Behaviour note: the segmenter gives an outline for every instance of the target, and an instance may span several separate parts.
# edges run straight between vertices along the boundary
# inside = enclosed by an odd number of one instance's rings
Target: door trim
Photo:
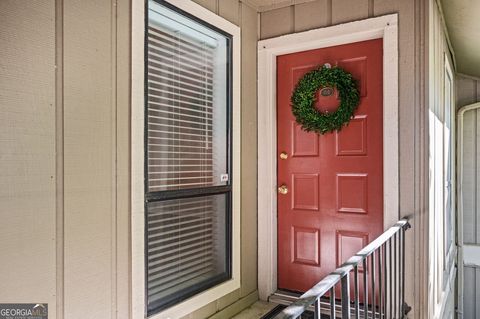
[[[459,318],[463,318],[464,310],[464,305],[463,301],[464,295],[464,266],[474,262],[474,260],[467,260],[468,264],[464,263],[464,251],[471,248],[465,246],[463,240],[463,191],[462,187],[463,181],[463,154],[464,152],[463,137],[464,114],[469,111],[480,109],[480,102],[478,102],[461,107],[457,112],[457,172],[456,170],[457,178],[457,212],[456,236],[458,248],[457,257],[458,287],[457,285],[457,313]]]
[[[280,55],[350,43],[383,38],[383,122],[384,182],[384,230],[394,224],[399,218],[399,192],[398,103],[398,14],[391,14],[383,16],[277,37],[258,42],[258,164],[259,177],[257,182],[258,208],[258,287],[260,299],[265,300],[277,290],[277,199],[276,186],[277,182],[276,135],[276,57]]]

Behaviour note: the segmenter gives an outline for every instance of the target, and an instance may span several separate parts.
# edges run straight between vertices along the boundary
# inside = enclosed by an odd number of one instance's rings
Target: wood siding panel
[[[0,169],[0,253],[2,262],[0,266],[0,302],[22,303],[41,302],[49,304],[49,318],[56,318],[56,175],[55,134],[56,130],[55,75],[55,3],[51,1],[0,1],[0,44],[0,153],[1,162]]]
[[[112,118],[116,125],[112,142],[116,144],[115,155],[116,165],[113,169],[117,172],[112,181],[115,188],[115,204],[116,216],[112,220],[112,254],[112,275],[115,281],[112,286],[112,308],[117,310],[114,319],[130,319],[130,306],[131,302],[130,285],[131,280],[130,269],[131,260],[130,249],[130,197],[130,153],[131,136],[130,125],[131,121],[130,112],[130,89],[131,79],[130,72],[131,58],[130,54],[131,22],[131,11],[130,0],[116,0],[116,21],[113,27],[115,31],[112,35],[112,39],[116,44],[116,75],[113,79],[116,86],[116,107],[113,111]]]
[[[377,16],[387,14],[395,13],[399,11],[399,8],[400,2],[396,0],[373,0],[373,4],[374,4],[373,8],[373,12],[375,16]]]
[[[263,39],[274,37],[286,34],[292,33],[294,29],[294,19],[293,8],[291,6],[264,12],[261,15],[260,37]]]
[[[317,28],[321,27],[326,26],[330,23],[331,19],[330,13],[331,13],[328,0],[316,0],[318,1],[304,3],[302,4],[296,4],[294,12],[295,28],[295,32],[298,32]]]
[[[355,0],[353,3],[352,0],[333,0],[332,3],[332,24],[338,24],[361,19],[367,18],[369,14],[369,7],[368,0]]]
[[[218,14],[227,20],[235,24],[235,25],[239,25],[239,17],[240,11],[239,6],[240,8],[239,1],[237,0],[221,0],[223,1],[219,1]]]
[[[112,222],[114,211],[114,178],[115,142],[113,134],[114,130],[114,99],[112,95],[115,58],[112,54],[112,33],[113,5],[109,2],[85,2],[73,0],[64,1],[64,188],[64,275],[65,313],[72,317],[82,313],[82,317],[101,318],[113,317],[112,301],[115,293],[112,289],[112,264],[114,255],[112,240],[113,235]]]
[[[242,187],[241,196],[241,209],[242,213],[241,230],[241,254],[242,258],[241,271],[241,298],[257,290],[257,202],[256,198],[257,170],[257,87],[256,78],[257,56],[257,14],[255,10],[243,3],[241,13],[242,21],[241,25],[242,31],[242,73],[241,95],[242,113],[241,123],[242,131],[241,160],[241,183]]]
[[[195,2],[213,12],[217,13],[217,0],[192,0]],[[225,0],[220,0],[223,1]]]

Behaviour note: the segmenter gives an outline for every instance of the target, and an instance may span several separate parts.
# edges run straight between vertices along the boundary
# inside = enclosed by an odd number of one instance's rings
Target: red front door
[[[289,191],[285,194],[278,193],[278,288],[296,291],[306,291],[383,232],[383,126],[382,65],[383,57],[382,40],[378,39],[280,56],[277,60],[277,142],[278,160],[277,175],[278,186],[284,185]],[[352,74],[358,82],[361,98],[360,105],[348,126],[337,132],[320,135],[305,132],[296,123],[291,111],[290,97],[297,82],[305,73],[326,63],[341,67]],[[317,109],[334,111],[340,100],[334,95],[326,97],[317,95]]]

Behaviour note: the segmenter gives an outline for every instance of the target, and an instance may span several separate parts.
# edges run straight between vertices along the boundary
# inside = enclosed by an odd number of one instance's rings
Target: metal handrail
[[[367,258],[377,251],[389,241],[390,247],[390,258],[392,253],[390,241],[396,235],[401,230],[405,231],[411,227],[407,217],[398,222],[344,263],[338,268],[332,272],[310,289],[299,297],[300,298],[286,308],[275,317],[275,319],[295,319],[302,315],[309,307],[314,306],[315,312],[315,318],[320,318],[320,300],[326,293],[331,292],[330,301],[332,315],[335,310],[335,285],[341,282],[342,288],[342,314],[347,316],[341,318],[350,318],[350,297],[349,278],[348,274],[355,269],[355,277],[356,283],[355,287],[356,299],[355,303],[356,309],[356,318],[359,317],[358,278],[358,267],[363,265],[365,267],[367,263]],[[403,243],[398,242],[402,245],[403,251],[405,247],[403,233],[402,238]],[[372,263],[373,267],[373,279],[374,277],[375,262],[373,258]],[[372,280],[373,291],[375,291],[375,279]],[[368,307],[366,306],[364,313],[368,314]],[[368,284],[364,276],[364,285]],[[402,252],[403,260],[406,255]],[[384,248],[384,256],[386,256],[385,247]],[[399,308],[403,307],[403,301]],[[404,287],[402,287],[402,292],[404,292]],[[396,249],[395,251],[395,259],[396,257]],[[367,291],[365,291],[365,299],[366,295]]]

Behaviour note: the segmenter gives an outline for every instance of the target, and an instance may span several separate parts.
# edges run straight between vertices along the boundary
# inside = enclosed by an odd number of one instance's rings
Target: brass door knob
[[[281,152],[280,155],[280,159],[284,160],[288,158],[288,154],[285,152]]]
[[[284,195],[288,193],[288,187],[285,185],[280,185],[282,186],[278,187],[278,191],[279,193]]]

